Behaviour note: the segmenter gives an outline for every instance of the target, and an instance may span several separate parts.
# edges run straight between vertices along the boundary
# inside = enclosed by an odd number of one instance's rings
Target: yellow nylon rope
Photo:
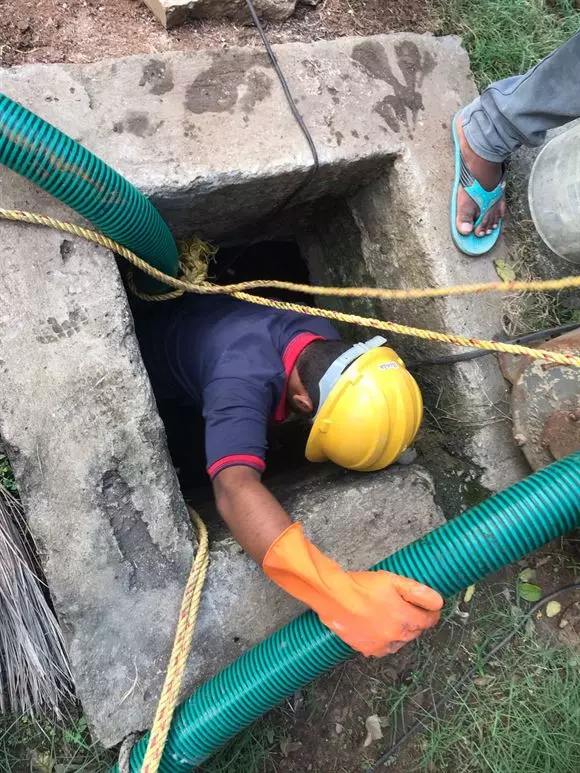
[[[194,629],[199,610],[204,583],[209,561],[209,549],[207,528],[195,510],[188,508],[194,524],[198,543],[198,548],[184,592],[175,636],[166,676],[156,712],[145,757],[141,769],[141,773],[157,773],[176,706],[178,701],[182,679],[192,646]]]
[[[572,276],[550,280],[497,282],[438,288],[425,288],[401,289],[312,286],[279,281],[262,280],[226,285],[217,285],[206,281],[206,274],[197,262],[186,261],[182,267],[184,271],[183,279],[172,277],[151,266],[131,251],[100,233],[49,217],[28,212],[0,209],[0,218],[46,226],[84,238],[112,250],[123,257],[140,270],[161,282],[174,288],[171,292],[158,295],[147,295],[138,292],[133,283],[132,287],[138,296],[147,300],[160,301],[178,297],[186,292],[202,294],[227,294],[244,301],[268,307],[294,311],[333,320],[427,340],[467,347],[527,356],[536,360],[544,360],[558,364],[580,367],[580,356],[494,341],[484,340],[407,326],[393,322],[299,304],[277,301],[246,293],[249,289],[275,288],[311,293],[322,296],[407,300],[492,292],[514,293],[521,292],[554,291],[580,287],[580,276]]]

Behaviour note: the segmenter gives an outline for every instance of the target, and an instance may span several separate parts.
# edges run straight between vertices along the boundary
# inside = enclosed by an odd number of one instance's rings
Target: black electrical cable
[[[252,0],[246,0],[253,21],[260,35],[266,50],[283,89],[290,109],[304,136],[310,148],[314,162],[309,174],[312,176],[318,171],[320,164],[317,149],[311,134],[296,106],[291,90],[262,24],[257,14]],[[307,177],[296,190],[292,193],[292,197],[296,195],[297,191],[302,189],[308,181]]]
[[[313,159],[313,163],[305,177],[292,191],[254,224],[253,228],[257,231],[265,220],[270,220],[287,207],[311,182],[318,172],[320,165],[319,155],[313,138],[302,116],[297,108],[291,89],[256,11],[253,0],[245,0],[254,24],[258,30],[264,46],[284,92],[288,104],[294,118],[307,142]],[[220,266],[220,275],[222,275],[236,263],[246,252],[252,242],[250,242],[233,255],[228,261]]]
[[[501,335],[494,336],[492,340],[512,344],[522,344],[546,338],[551,338],[580,328],[580,323],[574,322],[543,330],[532,332],[511,338],[505,337]],[[452,364],[472,360],[477,358],[495,354],[495,351],[489,350],[470,350],[470,351],[457,354],[440,356],[431,358],[414,360],[409,360],[406,364],[411,368],[426,365],[435,365]]]
[[[576,581],[560,588],[546,595],[527,611],[517,623],[513,630],[489,651],[479,664],[468,669],[451,688],[447,690],[422,719],[416,721],[406,733],[392,745],[369,767],[364,769],[364,773],[374,773],[381,766],[401,750],[418,731],[424,728],[425,721],[431,719],[443,706],[456,691],[467,681],[472,678],[480,667],[487,664],[497,652],[504,648],[516,635],[524,623],[546,604],[563,593],[580,590],[580,581]]]

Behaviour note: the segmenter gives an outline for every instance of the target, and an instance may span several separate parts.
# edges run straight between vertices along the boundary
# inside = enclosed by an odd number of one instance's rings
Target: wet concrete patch
[[[149,93],[156,95],[162,95],[169,92],[173,89],[174,84],[171,66],[166,62],[160,60],[152,59],[143,67],[142,76],[138,85],[142,87],[149,86]]]
[[[163,123],[163,120],[154,124],[151,123],[149,115],[145,112],[133,111],[127,115],[125,124],[117,125],[116,132],[121,134],[124,127],[130,133],[140,138],[149,137],[156,133]]]
[[[266,53],[259,51],[236,50],[225,55],[221,52],[212,55],[213,61],[210,67],[199,74],[186,90],[185,109],[198,115],[207,112],[226,112],[232,110],[240,98],[240,86],[245,85],[247,89],[242,107],[246,113],[251,111],[259,101],[263,100],[270,94],[272,83],[270,76],[264,73],[250,72],[257,67],[269,69],[270,64]]]
[[[395,57],[402,79],[396,76],[384,46],[376,40],[366,40],[353,48],[352,58],[356,65],[372,78],[387,83],[394,91],[375,104],[374,111],[381,116],[392,131],[399,132],[403,124],[409,131],[416,123],[419,111],[425,109],[421,90],[425,76],[434,69],[436,62],[433,56],[427,51],[420,51],[416,44],[411,41],[403,41],[395,46]]]

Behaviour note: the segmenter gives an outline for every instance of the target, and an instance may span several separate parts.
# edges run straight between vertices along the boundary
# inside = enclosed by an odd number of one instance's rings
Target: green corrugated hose
[[[388,570],[425,583],[447,597],[580,525],[580,453],[576,453],[533,475],[442,526],[374,566],[372,570]],[[265,640],[201,686],[176,712],[160,768],[161,773],[187,773],[210,756],[250,723],[316,677],[353,655],[353,650],[322,624],[314,613],[307,612]],[[134,773],[141,770],[148,739],[147,735],[132,748],[129,769]]]
[[[175,241],[167,226],[151,202],[122,176],[77,142],[21,105],[0,93],[0,162],[20,174],[75,210],[105,234],[134,252],[147,262],[171,276],[177,276],[179,258]],[[158,292],[166,289],[164,285],[148,277],[143,277],[140,286],[147,292]]]

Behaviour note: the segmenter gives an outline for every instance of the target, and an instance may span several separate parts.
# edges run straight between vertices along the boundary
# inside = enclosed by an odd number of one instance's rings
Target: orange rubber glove
[[[268,549],[263,561],[263,570],[268,577],[291,595],[310,606],[319,616],[321,621],[351,647],[366,656],[383,656],[394,652],[438,622],[443,599],[436,591],[413,580],[384,571],[370,572],[346,572],[333,560],[322,553],[305,537],[300,523],[294,523],[283,532]]]

